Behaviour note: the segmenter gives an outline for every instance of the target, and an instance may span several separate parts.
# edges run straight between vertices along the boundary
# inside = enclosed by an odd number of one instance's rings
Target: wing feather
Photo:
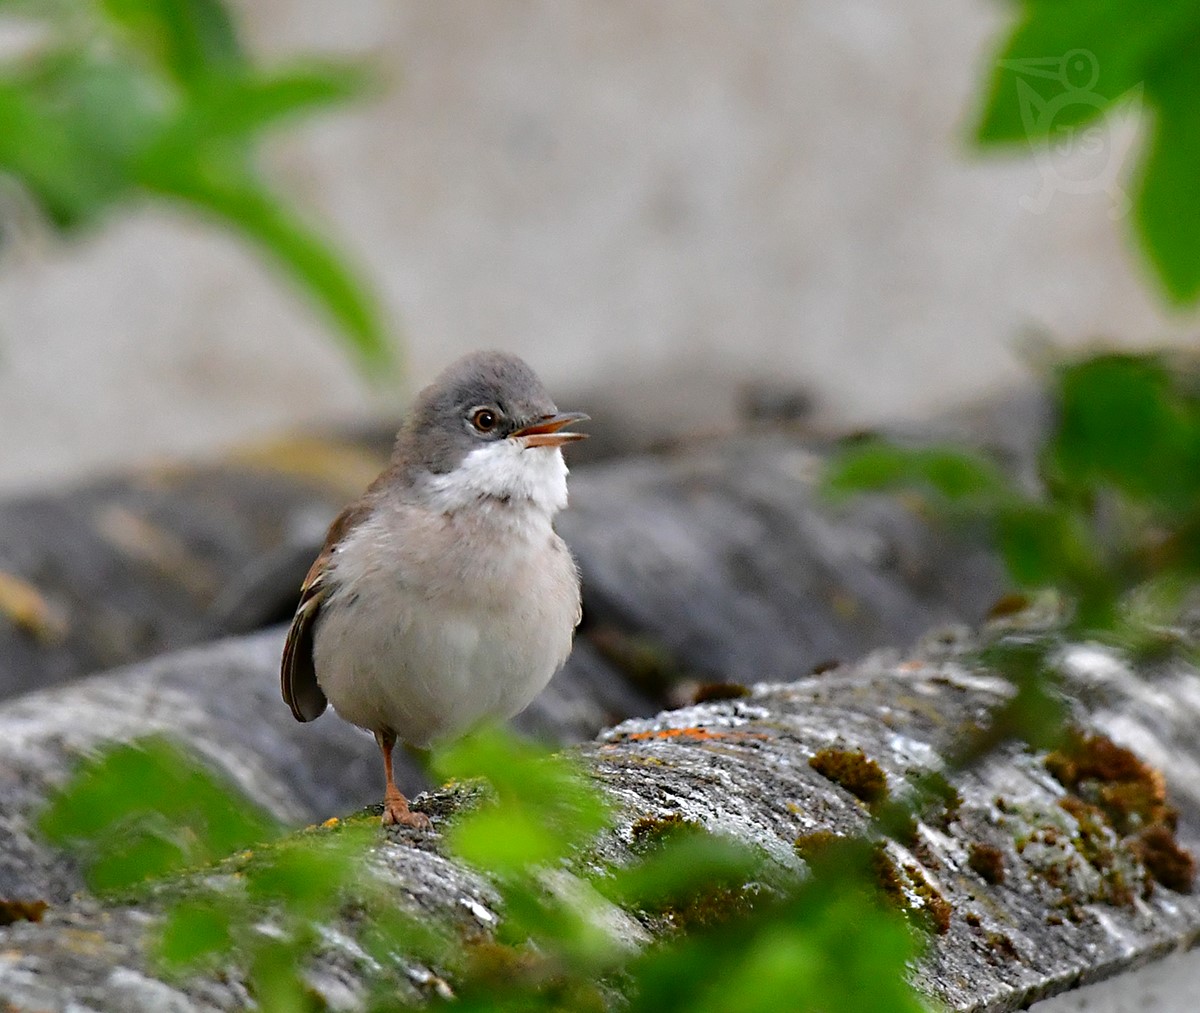
[[[301,587],[301,597],[286,638],[281,665],[281,694],[297,720],[303,722],[314,720],[325,711],[328,701],[318,682],[313,653],[314,634],[321,607],[329,592],[328,568],[338,544],[346,533],[369,512],[369,504],[362,500],[348,507],[335,519],[328,532],[324,546],[309,571]]]

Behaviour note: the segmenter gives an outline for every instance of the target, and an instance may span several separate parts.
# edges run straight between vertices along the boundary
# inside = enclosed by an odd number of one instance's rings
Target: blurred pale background
[[[1145,276],[1109,194],[1057,194],[1040,215],[1020,203],[1040,191],[1041,170],[1029,154],[983,158],[968,152],[964,137],[1004,12],[981,0],[797,2],[793,0],[610,0],[606,1],[241,0],[236,5],[251,44],[267,61],[306,51],[365,57],[385,74],[386,95],[304,126],[271,153],[285,188],[362,267],[408,344],[410,386],[422,383],[461,350],[502,346],[528,357],[563,402],[602,392],[629,423],[654,433],[729,426],[738,383],[768,377],[812,390],[823,422],[848,425],[924,415],[1020,382],[1022,334],[1044,332],[1068,347],[1106,336],[1130,345],[1195,343],[1195,320],[1169,316]],[[22,488],[151,458],[198,453],[291,428],[397,412],[401,396],[370,389],[314,314],[232,239],[177,215],[153,208],[100,229],[79,245],[60,246],[30,224],[0,253],[0,487]],[[1113,144],[1137,141],[1118,128]]]

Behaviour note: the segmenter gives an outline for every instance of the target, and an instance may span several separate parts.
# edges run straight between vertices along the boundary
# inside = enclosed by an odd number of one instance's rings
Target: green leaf
[[[1059,130],[1080,125],[1098,117],[1126,93],[1144,82],[1152,67],[1165,60],[1177,60],[1179,41],[1200,30],[1200,5],[1194,0],[1158,0],[1150,5],[1137,5],[1124,0],[1025,0],[1017,23],[994,66],[976,136],[981,143],[1007,143],[1040,140]]]
[[[132,190],[129,164],[142,145],[157,132],[162,98],[144,78],[122,64],[76,55],[55,53],[13,74],[0,77],[0,168],[19,178],[53,223],[64,229],[88,223]]]
[[[180,968],[192,966],[209,958],[225,954],[232,946],[231,923],[232,911],[229,905],[206,898],[189,898],[180,902],[169,911],[157,945],[157,958],[166,965]]]
[[[191,86],[210,78],[235,71],[245,63],[232,21],[223,3],[218,0],[101,0],[102,9],[109,18],[127,32],[138,49],[151,55],[158,65],[182,85]]]
[[[698,831],[674,835],[658,849],[630,867],[616,871],[610,881],[598,885],[603,891],[624,906],[651,910],[680,903],[699,893],[709,893],[721,888],[738,888],[762,873],[763,857],[737,840]]]
[[[447,836],[451,851],[473,866],[503,875],[511,875],[534,866],[552,863],[562,857],[567,849],[564,837],[539,821],[535,815],[509,806],[503,809],[491,807],[466,815],[454,824]]]
[[[1029,640],[1007,639],[991,644],[980,653],[980,661],[990,669],[1003,675],[1014,687],[1015,693],[993,712],[986,728],[978,741],[965,741],[957,743],[958,755],[953,759],[960,764],[973,764],[984,758],[989,750],[1008,740],[1018,740],[1038,749],[1053,749],[1061,742],[1066,725],[1067,709],[1064,695],[1059,689],[1061,679],[1049,661],[1056,644],[1051,638]]]
[[[394,365],[395,350],[373,299],[345,261],[262,184],[254,170],[255,146],[265,131],[292,117],[360,95],[367,77],[349,66],[310,61],[276,73],[257,72],[243,55],[224,4],[218,0],[98,0],[99,30],[84,38],[77,26],[96,27],[78,11],[52,11],[47,0],[37,7],[52,30],[44,56],[0,66],[0,171],[13,174],[56,227],[65,230],[89,225],[119,205],[149,196],[171,196],[232,228],[256,245],[324,311],[366,368],[378,371]]]
[[[853,493],[894,489],[901,487],[922,487],[932,490],[951,502],[960,503],[972,500],[986,503],[1008,495],[1008,484],[995,466],[975,454],[952,447],[905,449],[878,439],[843,450],[832,459],[823,480],[823,490],[836,498]]]
[[[628,1009],[633,1013],[771,1013],[784,1008],[802,1013],[919,1013],[925,1008],[906,980],[906,966],[918,955],[918,940],[899,913],[883,908],[855,869],[823,870],[783,903],[757,910],[752,918],[735,919],[712,932],[691,934],[672,945],[650,947],[632,962],[627,972],[632,994]]]
[[[375,839],[374,828],[355,828],[336,834],[307,835],[285,841],[257,854],[244,873],[248,895],[264,903],[283,902],[291,914],[316,919],[335,906],[336,898],[361,872],[362,863],[368,847]]]
[[[250,990],[256,1001],[256,1007],[264,1013],[322,1013],[329,1007],[308,984],[299,972],[300,966],[306,955],[305,949],[292,940],[267,939],[262,941],[254,948],[249,977]]]
[[[119,891],[178,869],[213,862],[233,851],[278,835],[278,826],[224,780],[163,739],[151,738],[134,743],[117,745],[83,761],[68,783],[53,795],[39,818],[39,827],[50,842],[75,852],[83,863],[89,887],[97,891]]]
[[[1061,372],[1058,389],[1058,423],[1048,450],[1047,466],[1054,481],[1076,493],[1092,491],[1109,484],[1134,498],[1164,507],[1187,510],[1200,494],[1200,431],[1194,407],[1189,410],[1165,364],[1155,357],[1116,354],[1101,356],[1065,367]]]
[[[86,162],[73,135],[60,120],[41,107],[25,90],[7,81],[0,81],[0,168],[20,180],[51,221],[60,228],[70,228],[88,220],[110,200],[112,181],[86,171]]]
[[[219,145],[256,140],[268,128],[280,125],[288,119],[353,99],[363,93],[369,81],[367,74],[352,66],[310,62],[287,71],[264,74],[255,73],[228,77],[212,83],[192,95],[152,149],[143,156],[143,170],[152,178],[170,170],[180,159],[202,162]]]
[[[434,758],[434,768],[440,777],[447,779],[485,778],[495,790],[501,811],[508,808],[526,812],[562,836],[566,847],[586,841],[606,825],[609,811],[596,785],[588,778],[579,764],[542,746],[517,738],[501,729],[490,728],[481,730],[439,751]]]
[[[1186,58],[1157,66],[1147,80],[1147,95],[1155,110],[1136,197],[1136,222],[1144,248],[1168,295],[1178,303],[1193,304],[1200,295],[1200,245],[1196,240],[1195,220],[1200,207],[1200,117],[1195,100],[1200,91],[1200,46],[1193,45]]]
[[[1057,588],[1074,601],[1077,610],[1076,625],[1094,630],[1110,628],[1115,620],[1119,591],[1116,579],[1095,545],[1092,534],[1079,516],[1058,505],[1020,503],[1007,505],[995,518],[998,546],[1009,573],[1018,584],[1030,588]]]

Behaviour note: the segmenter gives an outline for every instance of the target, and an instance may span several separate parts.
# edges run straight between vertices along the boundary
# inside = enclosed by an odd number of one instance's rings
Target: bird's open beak
[[[519,441],[525,447],[554,447],[587,438],[587,434],[576,432],[562,432],[565,427],[574,423],[590,420],[588,415],[581,413],[560,413],[544,416],[533,423],[513,432],[509,438]]]

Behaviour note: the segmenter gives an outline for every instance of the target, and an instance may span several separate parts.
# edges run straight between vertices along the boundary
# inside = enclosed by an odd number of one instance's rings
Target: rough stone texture
[[[633,632],[659,645],[681,670],[699,677],[738,681],[791,680],[830,660],[853,660],[872,647],[909,643],[930,627],[952,621],[978,623],[1004,586],[995,558],[965,532],[955,532],[891,498],[862,499],[839,510],[821,502],[815,489],[825,463],[824,448],[771,432],[689,449],[686,454],[620,460],[580,469],[572,476],[572,506],[558,524],[584,571],[586,628],[604,644],[606,628]]]
[[[76,869],[40,841],[32,826],[47,791],[64,780],[81,754],[103,742],[163,733],[194,751],[228,775],[253,799],[292,826],[319,820],[382,798],[382,767],[372,738],[330,714],[308,725],[296,722],[280,699],[278,674],[283,632],[278,629],[183,652],[69,686],[23,696],[0,707],[0,897],[62,900],[83,886]],[[584,645],[520,719],[521,728],[554,742],[581,741],[621,717],[654,712],[654,702],[630,687]],[[417,791],[427,783],[415,759],[396,751],[396,775],[403,789]]]
[[[1200,975],[1200,950],[1173,954],[1142,967],[1131,969],[1118,976],[1040,1001],[1030,1007],[1030,1013],[1128,1013],[1135,1010],[1143,1010],[1149,1013],[1194,1013],[1197,1001],[1195,983]]]
[[[198,642],[284,620],[293,606],[299,583],[336,511],[377,473],[383,461],[350,443],[311,439],[248,449],[219,465],[148,469],[125,477],[0,503],[0,697],[50,685]]]
[[[572,476],[572,505],[558,524],[579,558],[584,573],[586,633],[602,648],[632,634],[663,652],[663,663],[701,678],[790,679],[829,659],[851,660],[877,645],[906,643],[941,621],[976,622],[1001,590],[999,568],[968,532],[952,533],[893,499],[866,500],[840,511],[818,502],[813,490],[826,448],[811,440],[767,431],[669,453],[582,466]],[[387,440],[289,440],[232,456],[224,464],[151,470],[59,493],[0,502],[0,697],[50,685],[205,640],[256,629],[289,618],[299,586],[335,513],[373,478],[385,456]],[[660,680],[642,689],[665,704]],[[976,433],[992,429],[976,420],[962,431]],[[1005,414],[997,408],[983,417],[993,423]],[[613,721],[633,712],[610,707]],[[1024,431],[1012,440],[1024,448],[1030,441]]]
[[[617,828],[599,844],[603,854],[620,859],[635,819],[674,814],[757,844],[780,866],[799,867],[793,839],[818,828],[851,833],[865,825],[866,809],[851,793],[816,772],[807,760],[824,747],[860,748],[882,768],[894,793],[915,773],[939,768],[942,750],[1005,695],[1007,684],[972,665],[959,644],[930,644],[906,658],[884,652],[850,667],[787,685],[760,684],[745,698],[704,704],[622,724],[582,749],[582,756],[621,806]],[[912,973],[920,986],[956,1010],[998,1013],[1191,944],[1200,932],[1200,898],[1163,888],[1114,903],[1096,888],[1104,873],[1081,843],[1079,827],[1059,804],[1066,794],[1037,755],[1010,748],[979,769],[955,779],[963,800],[956,816],[920,825],[915,846],[888,845],[888,855],[907,878],[905,902],[918,909],[937,893],[951,906],[948,926]],[[103,910],[86,898],[57,906],[41,925],[22,923],[0,931],[0,993],[18,1008],[67,1009],[72,1001],[103,1009],[207,1008],[235,1009],[245,1002],[235,974],[168,987],[157,984],[144,955],[144,916],[125,909]],[[1086,644],[1065,648],[1060,662],[1076,692],[1078,716],[1165,771],[1171,800],[1180,809],[1179,839],[1194,850],[1200,843],[1200,756],[1192,733],[1200,708],[1200,671],[1179,662],[1137,672],[1116,655]],[[372,860],[390,871],[399,902],[490,928],[496,913],[485,885],[437,855],[435,836],[383,830]],[[354,1006],[354,978],[346,969],[353,949],[349,926],[334,924],[327,950],[318,956],[309,981],[332,1002]],[[970,867],[970,844],[982,841],[1001,850],[1007,876],[994,886]],[[1108,844],[1136,878],[1146,874],[1115,837]],[[1031,844],[1052,825],[1062,834],[1050,850]],[[436,829],[445,825],[446,803],[429,798]],[[633,921],[615,919],[618,933],[641,935]]]
[[[679,816],[757,842],[780,862],[794,862],[792,840],[817,830],[852,832],[865,824],[865,808],[848,792],[832,785],[809,767],[808,758],[825,746],[861,750],[883,768],[894,793],[908,774],[940,768],[942,752],[1005,695],[1005,683],[965,667],[953,649],[900,660],[884,652],[854,668],[784,686],[757,686],[752,697],[625,723],[584,750],[599,776],[632,813]],[[889,855],[900,869],[914,868],[953,910],[947,933],[935,936],[915,975],[917,984],[955,1009],[998,1013],[1190,945],[1200,936],[1200,899],[1160,887],[1117,904],[1106,901],[1104,859],[1090,860],[1077,823],[1058,804],[1065,792],[1036,755],[1013,747],[997,755],[982,768],[954,778],[963,800],[957,817],[944,826],[921,825],[915,848],[888,843]],[[1194,728],[1200,701],[1200,671],[1181,663],[1153,672],[1136,672],[1115,655],[1095,647],[1080,644],[1065,651],[1062,660],[1086,721],[1166,773],[1171,801],[1180,808],[1180,839],[1194,851],[1200,843],[1200,784]],[[1002,884],[991,885],[969,865],[972,842],[999,848],[1007,871]],[[1146,872],[1114,838],[1105,837],[1119,863],[1127,863],[1133,884],[1143,883]],[[906,885],[914,908],[928,903],[911,878]],[[1056,845],[1042,847],[1037,841],[1051,827],[1060,834]]]
[[[902,503],[869,499],[835,512],[813,498],[821,449],[775,432],[675,453],[579,468],[573,480],[574,506],[561,523],[586,572],[585,622],[572,662],[518,723],[553,741],[579,741],[621,718],[654,711],[673,677],[689,683],[797,679],[789,685],[760,684],[749,697],[701,705],[618,726],[582,752],[623,806],[624,820],[602,846],[620,858],[634,819],[675,813],[754,842],[783,865],[797,866],[793,839],[816,829],[853,831],[866,821],[862,804],[808,766],[809,757],[830,744],[866,751],[896,790],[908,773],[938,765],[941,750],[1003,695],[1003,683],[968,668],[953,642],[927,644],[905,661],[890,653],[809,678],[814,662],[857,656],[874,644],[905,642],[934,622],[978,619],[1001,586],[995,565],[966,532],[945,531]],[[247,997],[237,975],[182,986],[158,981],[144,954],[147,911],[102,908],[81,896],[79,872],[30,833],[38,807],[81,752],[105,740],[162,731],[191,746],[280,816],[295,823],[323,818],[377,799],[379,774],[373,743],[331,716],[307,727],[295,723],[278,699],[279,629],[151,660],[122,671],[20,697],[0,708],[0,897],[52,901],[45,922],[0,929],[0,995],[23,1008],[238,1009]],[[960,1010],[1001,1011],[1191,944],[1200,933],[1198,902],[1160,887],[1145,897],[1146,873],[1126,841],[1103,839],[1113,857],[1103,869],[1059,802],[1064,792],[1036,757],[1011,750],[959,780],[964,802],[956,821],[921,828],[917,847],[888,846],[909,881],[908,902],[919,907],[939,893],[950,906],[950,923],[915,973],[922,986]],[[1135,673],[1112,654],[1081,644],[1065,655],[1081,715],[1166,773],[1186,845],[1200,843],[1200,763],[1193,732],[1200,709],[1200,675],[1181,664]],[[374,860],[393,877],[403,901],[489,929],[496,918],[486,885],[436,854],[436,838],[395,834],[382,840]],[[238,556],[260,544],[242,533],[203,546],[249,602],[285,600],[324,520],[259,559]],[[122,573],[142,588],[121,607],[146,612],[183,639],[201,635],[196,597],[178,596],[156,613],[154,566]],[[355,1004],[354,946],[341,924],[312,972],[316,988],[336,1006]],[[1003,882],[984,881],[970,853],[981,844],[995,848],[1006,872]],[[1027,467],[1028,432],[994,431],[1020,473]],[[1134,888],[1127,898],[1108,889],[1112,862]],[[334,494],[317,491],[284,502],[328,505]],[[203,477],[180,474],[190,504]],[[215,517],[255,491],[251,479]],[[279,517],[251,524],[277,538]],[[631,939],[645,932],[633,920],[616,921]],[[416,768],[405,769],[407,786],[418,784]],[[36,533],[32,511],[22,531]]]

